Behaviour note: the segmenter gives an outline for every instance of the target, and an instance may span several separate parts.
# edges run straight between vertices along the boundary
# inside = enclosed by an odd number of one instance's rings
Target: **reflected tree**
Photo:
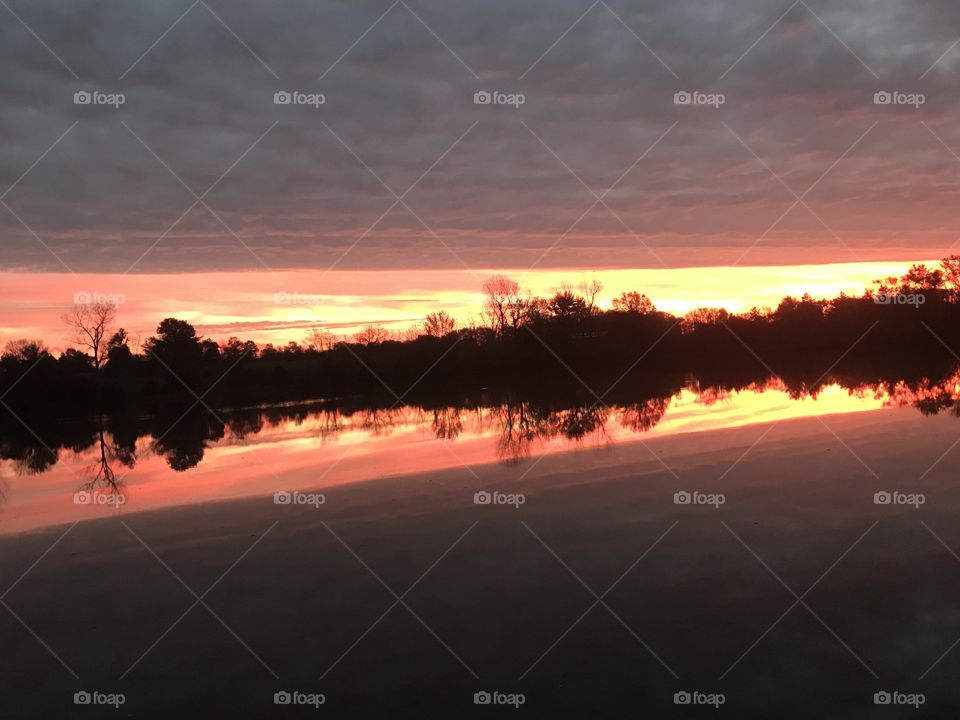
[[[497,456],[500,461],[509,464],[518,463],[531,455],[533,442],[538,438],[539,434],[536,419],[526,402],[516,402],[508,399],[505,403],[496,410],[496,416],[499,421],[501,430],[496,447]]]
[[[451,407],[447,408],[433,409],[433,418],[431,426],[434,434],[437,439],[450,440],[456,439],[463,430],[463,423],[459,408]]]
[[[182,472],[197,466],[203,459],[208,443],[220,440],[225,436],[225,424],[208,412],[197,411],[191,412],[167,425],[168,429],[152,442],[154,451],[165,457],[172,470]]]
[[[618,413],[618,419],[621,425],[635,432],[648,432],[662,420],[670,404],[671,398],[652,398],[644,402],[631,405],[621,408]]]
[[[31,432],[11,414],[0,413],[0,456],[20,475],[40,474],[54,466],[65,448],[81,455],[93,447],[93,459],[86,488],[119,492],[120,466],[133,469],[138,457],[139,438],[151,438],[151,448],[179,473],[201,464],[208,446],[224,439],[227,429],[238,440],[261,433],[266,429],[307,423],[321,438],[334,437],[345,431],[364,431],[375,437],[385,437],[398,427],[429,429],[438,440],[454,440],[466,432],[496,432],[495,453],[498,460],[511,465],[531,456],[540,444],[557,438],[575,442],[593,435],[603,439],[612,413],[620,426],[635,433],[647,433],[661,422],[678,392],[691,391],[705,405],[721,404],[734,393],[783,392],[794,398],[814,398],[829,386],[843,386],[852,396],[873,397],[891,406],[912,407],[927,416],[949,411],[960,418],[960,373],[955,362],[934,369],[892,370],[883,375],[854,367],[838,368],[822,379],[809,370],[790,369],[783,377],[773,377],[766,371],[738,371],[732,381],[725,373],[714,373],[707,382],[690,375],[682,384],[671,383],[665,387],[622,387],[609,397],[610,407],[596,408],[584,398],[555,391],[549,401],[526,399],[489,390],[450,404],[407,405],[399,408],[357,397],[338,400],[250,409],[217,411],[224,419],[200,410],[180,414],[176,404],[151,417],[130,415],[102,416],[75,423],[44,422],[42,416],[30,417]],[[29,347],[25,352],[36,359],[45,357]]]
[[[101,415],[98,420],[99,426],[96,441],[98,452],[95,463],[86,471],[90,479],[85,483],[78,490],[89,492],[102,492],[119,495],[123,495],[123,481],[118,478],[114,467],[115,463],[123,466],[129,469],[133,469],[136,463],[135,451],[128,446],[117,443],[105,430],[105,418]]]
[[[604,433],[608,417],[608,410],[595,404],[590,406],[581,406],[558,413],[558,429],[560,434],[571,440],[580,440],[592,433]]]

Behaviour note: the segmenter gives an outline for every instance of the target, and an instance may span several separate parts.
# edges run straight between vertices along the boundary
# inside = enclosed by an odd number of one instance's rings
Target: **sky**
[[[319,271],[169,273],[163,274],[90,274],[0,273],[6,297],[0,317],[0,342],[22,337],[40,339],[57,353],[71,346],[71,332],[60,318],[78,302],[107,302],[117,305],[117,326],[125,326],[136,348],[153,333],[161,318],[173,316],[190,322],[202,336],[221,341],[233,336],[277,345],[304,341],[313,329],[324,329],[337,337],[348,337],[367,324],[377,324],[399,335],[412,326],[421,327],[426,314],[444,309],[461,326],[481,324],[482,279],[504,272],[519,282],[523,294],[548,297],[560,290],[598,281],[603,285],[596,303],[605,310],[619,294],[641,287],[660,310],[680,315],[699,307],[722,307],[734,312],[776,306],[784,295],[832,298],[842,293],[858,295],[876,279],[902,274],[905,264],[893,263],[848,263],[788,266],[661,269],[517,270],[363,270],[330,272],[318,282]]]
[[[781,267],[774,275],[793,288],[799,266],[811,288],[869,284],[876,263],[907,263],[955,252],[960,142],[954,77],[960,63],[960,4],[946,0],[759,1],[493,0],[326,0],[150,0],[55,3],[5,0],[0,26],[0,337],[53,325],[66,289],[143,288],[140,305],[159,316],[134,320],[145,327],[182,308],[206,325],[299,321],[289,309],[230,302],[231,291],[306,293],[324,297],[326,324],[368,320],[396,321],[445,300],[464,318],[485,273],[508,270],[534,288],[607,272],[607,288],[651,282],[666,303],[694,296],[707,278],[727,284],[712,290],[730,308],[749,306],[758,295],[734,269]],[[306,103],[276,104],[277,92],[297,93]],[[510,103],[475,104],[484,91]],[[48,305],[52,312],[44,324],[30,314]],[[90,104],[76,104],[77,93],[99,93]],[[693,104],[676,103],[683,93],[702,93]],[[892,93],[893,102],[878,105],[876,93]],[[425,291],[424,303],[398,304]]]

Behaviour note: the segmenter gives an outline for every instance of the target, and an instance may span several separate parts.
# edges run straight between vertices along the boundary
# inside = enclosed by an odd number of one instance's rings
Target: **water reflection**
[[[177,472],[181,472],[196,466],[203,460],[205,452],[209,444],[223,439],[226,433],[226,426],[221,420],[219,414],[198,411],[189,413],[176,421],[174,425],[157,437],[152,444],[153,452],[165,457],[171,469]],[[230,429],[235,428],[235,437],[242,438],[250,433],[249,418],[235,417]],[[261,429],[258,423],[257,432]]]
[[[157,487],[201,466],[209,466],[211,487],[203,494],[196,482],[174,489],[182,503],[229,496],[228,490],[244,494],[271,491],[263,479],[277,467],[292,468],[316,483],[340,464],[351,480],[430,470],[452,465],[451,451],[463,465],[490,462],[516,464],[553,449],[609,446],[641,435],[732,427],[793,417],[860,411],[884,407],[913,407],[925,415],[947,412],[960,417],[960,372],[955,367],[937,378],[831,376],[814,385],[808,378],[745,378],[739,383],[704,382],[692,376],[675,388],[627,388],[598,403],[597,398],[552,389],[549,399],[488,391],[456,402],[419,400],[418,404],[397,407],[368,400],[328,401],[210,412],[196,410],[152,417],[105,416],[69,423],[45,424],[39,419],[0,418],[0,500],[9,500],[11,480],[23,478],[19,493],[41,492],[31,477],[48,473],[58,476],[58,490],[116,495],[128,493],[128,478]],[[430,455],[422,441],[429,439],[449,443],[447,450]],[[242,466],[237,457],[256,446],[257,459]]]
[[[240,443],[271,428],[307,428],[314,437],[331,439],[346,433],[363,432],[375,438],[386,437],[401,428],[428,429],[435,439],[455,442],[464,432],[497,434],[496,460],[513,464],[527,458],[543,443],[557,439],[578,443],[589,437],[602,445],[611,423],[635,433],[650,433],[667,415],[672,403],[683,394],[693,395],[696,403],[708,408],[727,404],[734,395],[759,395],[772,391],[782,392],[794,400],[817,399],[826,388],[841,386],[851,398],[879,400],[883,406],[912,407],[927,415],[949,411],[960,418],[960,371],[955,369],[942,379],[879,379],[849,385],[844,378],[830,378],[813,387],[776,378],[736,385],[702,385],[695,377],[663,395],[630,401],[621,396],[609,403],[573,396],[561,401],[488,394],[456,405],[383,406],[361,402],[318,402],[212,412],[195,410],[172,416],[141,418],[99,416],[92,421],[34,427],[10,419],[0,426],[0,460],[7,461],[17,476],[43,473],[56,465],[65,450],[80,455],[93,450],[86,489],[119,492],[118,470],[134,468],[140,458],[152,455],[162,457],[173,472],[182,472],[202,464],[207,449],[226,440]]]
[[[94,461],[85,473],[90,478],[80,486],[79,491],[90,493],[122,494],[123,482],[117,475],[117,467],[132,469],[136,466],[136,441],[124,443],[124,439],[107,433],[105,418],[101,415],[98,419],[98,430],[93,444],[99,451],[95,456]]]

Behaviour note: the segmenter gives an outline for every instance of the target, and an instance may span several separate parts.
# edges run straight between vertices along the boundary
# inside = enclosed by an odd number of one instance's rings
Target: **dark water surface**
[[[96,434],[93,445],[60,448],[51,463],[6,445],[0,562],[3,717],[286,717],[476,717],[522,715],[536,717],[953,717],[959,708],[960,558],[959,422],[952,412],[917,413],[916,405],[951,410],[956,385],[878,393],[830,385],[801,400],[775,384],[729,395],[686,389],[663,405],[545,408],[534,403],[456,408],[335,411],[303,406],[223,415],[226,423],[193,420],[176,444],[155,433]],[[75,692],[123,693],[121,709],[74,706]],[[921,708],[875,705],[875,692],[923,693]],[[274,705],[275,692],[324,695],[320,709]],[[525,701],[520,709],[475,705],[475,693],[495,691]],[[124,504],[73,504],[76,492],[125,497]],[[720,702],[719,708],[675,704],[683,691]],[[303,490],[302,501],[276,505],[273,492]],[[477,493],[495,493],[508,504],[476,504]],[[677,503],[678,492],[715,504]]]

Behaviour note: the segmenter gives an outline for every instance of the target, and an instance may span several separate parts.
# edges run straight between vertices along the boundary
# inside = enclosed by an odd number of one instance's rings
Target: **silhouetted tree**
[[[911,290],[938,289],[943,283],[943,274],[941,270],[930,269],[926,265],[921,263],[912,265],[908,271],[901,279],[904,289]]]
[[[940,262],[943,281],[943,287],[948,291],[951,301],[956,302],[960,297],[960,255],[953,255],[943,258]]]
[[[74,348],[70,348],[63,352],[58,360],[59,366],[66,372],[74,376],[89,370],[94,367],[94,359],[89,355]]]
[[[654,313],[656,309],[652,301],[644,294],[633,291],[620,293],[622,294],[612,301],[612,309],[621,312],[629,312],[643,314]]]
[[[166,318],[158,325],[157,336],[149,338],[145,345],[148,356],[160,364],[170,373],[175,375],[184,382],[190,384],[198,377],[203,350],[199,339],[193,326],[184,321],[173,318]]]
[[[385,342],[388,338],[389,334],[387,330],[381,326],[372,324],[366,326],[361,330],[355,334],[354,339],[358,344],[364,345],[368,345]]]
[[[45,345],[40,340],[18,339],[7,342],[3,353],[0,358],[11,363],[30,365],[35,363],[45,357],[49,357],[49,352]]]
[[[122,356],[128,357],[132,355],[129,348],[129,339],[127,331],[123,328],[119,328],[109,339],[107,345],[107,360],[111,361]]]
[[[548,305],[549,311],[553,317],[562,320],[580,319],[586,316],[589,312],[589,307],[586,301],[582,297],[575,295],[571,290],[561,290],[549,301]]]
[[[305,341],[306,345],[313,350],[319,352],[325,352],[331,350],[337,342],[336,337],[329,331],[325,329],[313,329],[308,335]]]
[[[410,342],[415,340],[422,335],[421,330],[422,325],[411,325],[406,328],[397,330],[390,334],[390,339],[400,342]]]
[[[861,297],[839,296],[830,300],[786,297],[776,307],[735,314],[719,308],[698,308],[681,319],[656,310],[645,294],[625,292],[613,301],[613,312],[600,312],[595,304],[601,287],[596,283],[576,291],[565,287],[548,299],[522,293],[517,282],[500,274],[484,281],[483,325],[456,328],[448,314],[438,308],[419,326],[395,334],[373,324],[356,335],[356,343],[335,342],[329,331],[318,329],[310,342],[276,347],[235,338],[219,343],[199,337],[189,322],[167,317],[139,352],[121,328],[106,340],[94,330],[96,357],[72,347],[55,360],[39,342],[13,341],[0,357],[0,398],[17,414],[29,413],[46,418],[125,412],[132,416],[181,412],[193,401],[191,390],[208,392],[203,401],[213,407],[252,405],[320,397],[374,396],[388,388],[413,388],[424,395],[460,395],[482,387],[502,392],[567,387],[573,373],[591,388],[620,382],[624,387],[641,385],[644,379],[670,387],[693,375],[712,387],[719,377],[762,381],[772,366],[792,397],[812,396],[851,367],[873,367],[877,378],[895,371],[912,380],[920,379],[919,361],[931,366],[927,379],[941,377],[955,360],[948,349],[960,347],[960,256],[950,256],[934,268],[921,264],[877,283],[894,297],[882,299],[867,290]],[[560,413],[534,417],[536,432],[559,432]],[[534,333],[516,331],[528,324]],[[938,395],[927,404],[944,402]]]
[[[220,352],[223,360],[228,366],[232,366],[244,360],[256,358],[258,353],[257,345],[252,341],[242,341],[235,337],[231,337],[226,341],[220,344]]]
[[[527,317],[528,306],[526,301],[520,294],[519,286],[517,282],[503,275],[494,275],[485,280],[482,287],[486,297],[483,313],[490,325],[500,336],[508,329],[516,329],[522,326]]]
[[[700,327],[709,325],[714,326],[728,319],[730,316],[729,312],[723,308],[697,308],[687,313],[683,319],[683,327],[685,332],[695,330]]]
[[[452,332],[455,327],[455,320],[442,310],[427,315],[423,324],[423,333],[428,336],[441,338]]]
[[[62,320],[72,329],[72,336],[71,341],[87,351],[92,356],[94,367],[98,369],[106,358],[108,347],[108,338],[117,314],[116,305],[107,303],[76,304],[73,310],[62,316]]]
[[[582,282],[579,286],[579,289],[590,313],[592,314],[599,311],[596,302],[599,295],[603,288],[602,282],[596,279]]]

